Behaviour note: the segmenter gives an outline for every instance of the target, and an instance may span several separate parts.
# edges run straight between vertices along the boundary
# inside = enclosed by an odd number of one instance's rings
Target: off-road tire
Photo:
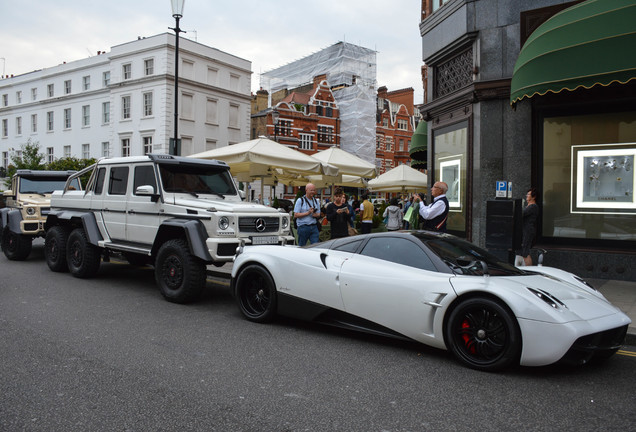
[[[28,257],[32,249],[32,237],[15,233],[9,230],[9,227],[5,227],[3,231],[1,243],[2,249],[7,259],[14,261],[23,261]]]
[[[54,226],[47,231],[45,239],[44,252],[46,262],[51,271],[58,272],[67,272],[68,269],[66,254],[67,245],[70,229],[62,226]]]
[[[69,234],[66,251],[66,258],[69,271],[74,277],[81,278],[89,278],[95,276],[98,272],[101,260],[101,254],[99,248],[89,243],[86,234],[82,228],[76,228]]]
[[[184,239],[173,239],[166,242],[159,248],[155,263],[155,279],[161,293],[166,300],[175,303],[188,303],[197,299],[200,295],[205,285],[206,279],[206,267],[205,262],[191,254],[190,250],[187,243]]]

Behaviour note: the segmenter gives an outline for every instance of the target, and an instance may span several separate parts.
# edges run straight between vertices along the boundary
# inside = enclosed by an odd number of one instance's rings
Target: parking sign
[[[496,181],[496,198],[506,198],[507,196],[507,190],[508,182],[504,181]]]

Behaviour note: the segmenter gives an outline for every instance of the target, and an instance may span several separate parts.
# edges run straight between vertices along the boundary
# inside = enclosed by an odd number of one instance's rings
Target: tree
[[[32,142],[30,138],[25,144],[21,145],[21,153],[15,152],[11,155],[11,164],[7,167],[5,185],[10,188],[11,184],[11,177],[15,174],[16,170],[21,169],[41,170],[45,169],[44,159],[44,155],[40,153],[40,146],[38,141]]]

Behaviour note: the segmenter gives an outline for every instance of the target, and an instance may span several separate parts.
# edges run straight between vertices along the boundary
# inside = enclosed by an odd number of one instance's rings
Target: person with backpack
[[[320,216],[320,206],[318,201],[315,197],[316,193],[316,188],[314,184],[308,183],[305,187],[305,195],[297,200],[294,207],[294,217],[297,223],[298,243],[302,247],[309,241],[310,244],[319,242],[319,233],[317,221]]]
[[[398,205],[398,201],[395,197],[390,199],[390,204],[385,210],[383,214],[383,218],[387,218],[386,229],[389,231],[394,231],[399,230],[402,226],[403,219],[404,215],[402,211]]]

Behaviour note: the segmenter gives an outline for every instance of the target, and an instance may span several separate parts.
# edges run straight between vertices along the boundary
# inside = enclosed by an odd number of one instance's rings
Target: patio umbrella
[[[427,189],[428,183],[427,175],[406,165],[403,164],[369,181],[368,186],[371,191],[378,192],[403,192],[421,190]]]
[[[361,177],[372,178],[376,176],[376,166],[372,163],[366,161],[348,152],[336,147],[332,147],[327,150],[321,151],[313,155],[313,157],[327,163],[335,166],[339,169],[339,173]]]
[[[246,177],[257,177],[273,175],[272,169],[279,168],[289,173],[302,174],[322,174],[321,162],[312,157],[271,140],[264,138],[258,138],[252,140],[215,149],[191,155],[189,157],[204,159],[217,159],[226,162],[230,167],[231,173],[242,181],[248,181]]]
[[[189,157],[204,159],[215,159],[225,161],[230,167],[231,174],[239,181],[250,182],[257,178],[261,178],[261,196],[265,178],[276,176],[276,168],[289,175],[322,174],[326,172],[331,175],[337,175],[337,168],[328,165],[324,165],[317,159],[266,138],[258,138],[252,140],[215,149],[191,155]]]

